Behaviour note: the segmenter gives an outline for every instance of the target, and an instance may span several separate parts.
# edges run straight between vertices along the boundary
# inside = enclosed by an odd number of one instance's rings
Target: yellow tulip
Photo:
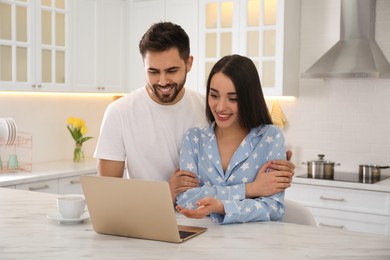
[[[84,127],[81,127],[80,132],[82,135],[86,134],[88,130],[86,126],[82,126]]]
[[[78,118],[75,118],[74,122],[73,123],[74,128],[79,128],[79,130],[82,126],[82,120]]]
[[[89,140],[93,138],[94,137],[84,137],[84,136],[88,131],[88,129],[85,121],[79,118],[70,116],[67,120],[68,124],[67,127],[71,134],[77,145],[82,145],[82,143]]]
[[[68,125],[73,125],[74,119],[73,115],[72,117],[71,115],[70,117],[68,117],[67,121]]]

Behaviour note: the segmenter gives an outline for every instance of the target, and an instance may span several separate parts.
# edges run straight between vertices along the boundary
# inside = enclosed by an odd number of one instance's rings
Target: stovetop
[[[313,176],[306,173],[307,174],[297,175],[296,177],[302,178],[319,179],[330,180],[348,182],[360,183],[373,184],[380,181],[390,178],[390,176],[383,175],[377,176],[371,176],[367,178],[360,177],[358,173],[344,172],[335,172],[333,176],[333,178],[328,176],[324,176],[320,177],[317,176],[313,177]]]

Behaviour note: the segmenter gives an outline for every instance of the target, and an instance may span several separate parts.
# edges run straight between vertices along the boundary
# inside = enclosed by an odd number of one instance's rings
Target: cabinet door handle
[[[72,180],[68,183],[73,184],[78,184],[81,182],[77,180]]]
[[[318,225],[321,226],[325,227],[329,227],[334,228],[342,229],[345,227],[342,225],[337,225],[325,224],[320,222]]]
[[[323,196],[321,194],[320,199],[323,200],[327,200],[336,201],[340,201],[341,202],[346,200],[343,198],[335,198]]]
[[[32,191],[40,190],[50,188],[50,186],[46,184],[45,185],[32,187],[29,187],[29,190]]]

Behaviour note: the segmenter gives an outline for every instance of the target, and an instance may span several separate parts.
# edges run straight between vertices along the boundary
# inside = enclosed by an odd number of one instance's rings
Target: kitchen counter
[[[23,184],[38,181],[68,177],[92,173],[97,171],[97,164],[96,159],[89,158],[83,162],[75,163],[71,160],[56,161],[50,162],[41,163],[33,164],[31,172],[20,172],[4,173],[0,173],[0,187]]]
[[[80,163],[75,163],[71,160],[67,160],[33,164],[31,172],[0,173],[0,187],[22,184],[37,181],[51,179],[68,177],[92,173],[93,172],[97,172],[97,164],[96,159],[90,158]],[[315,179],[301,178],[296,176],[304,174],[307,172],[307,168],[301,168],[297,167],[295,170],[295,176],[293,179],[293,183],[305,184],[322,186],[343,188],[365,190],[373,191],[390,192],[390,177],[384,180],[373,184],[355,183],[351,182]],[[390,175],[387,173],[381,173],[384,175]]]
[[[301,178],[296,176],[302,175],[307,173],[307,168],[295,168],[295,175],[293,179],[293,183],[304,184],[331,187],[343,188],[359,190],[375,191],[384,192],[390,192],[390,178],[371,184],[364,183],[350,182],[342,181],[328,180],[309,178]],[[383,175],[390,176],[390,173],[380,173]],[[356,173],[350,173],[353,174],[358,174]]]
[[[333,229],[274,222],[262,222],[241,224],[221,225],[213,223],[207,218],[197,220],[189,219],[177,214],[178,224],[203,226],[209,228],[206,232],[182,244],[178,244],[97,234],[92,228],[90,220],[82,224],[70,225],[59,224],[46,218],[47,214],[56,211],[56,199],[58,195],[10,189],[0,188],[0,227],[1,231],[0,240],[0,259],[11,259],[27,258],[36,259],[113,259],[117,258],[132,259],[226,259],[336,259],[390,259],[390,238],[382,235],[374,235]]]

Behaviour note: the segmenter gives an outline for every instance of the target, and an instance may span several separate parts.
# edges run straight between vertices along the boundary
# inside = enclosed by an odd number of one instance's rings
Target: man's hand
[[[256,178],[253,182],[246,184],[246,198],[251,198],[264,197],[272,195],[283,191],[292,185],[291,183],[295,166],[294,164],[288,161],[280,160],[276,160],[274,161],[270,161],[264,164],[257,174]]]
[[[176,198],[178,194],[184,192],[189,189],[197,187],[199,187],[199,181],[196,174],[187,171],[176,169],[176,173],[172,174],[169,180],[169,184],[171,192],[173,203],[177,202],[176,201]]]
[[[251,198],[264,197],[272,195],[277,193],[283,191],[290,186],[292,175],[290,172],[276,171],[266,172],[268,168],[270,168],[273,162],[274,161],[270,161],[265,163],[259,171],[256,176],[254,181],[246,184],[246,198]]]
[[[199,219],[204,217],[212,213],[215,213],[224,215],[225,213],[223,203],[219,200],[213,197],[209,196],[199,200],[196,204],[197,204],[198,208],[193,210],[183,208],[183,207],[179,205],[175,207],[180,213],[189,218],[194,218]]]
[[[273,162],[270,166],[270,171],[275,171],[290,172],[292,175],[293,177],[294,173],[295,165],[291,162],[290,161],[290,160],[292,156],[292,153],[289,149],[286,153],[287,160],[275,160],[271,162]]]

